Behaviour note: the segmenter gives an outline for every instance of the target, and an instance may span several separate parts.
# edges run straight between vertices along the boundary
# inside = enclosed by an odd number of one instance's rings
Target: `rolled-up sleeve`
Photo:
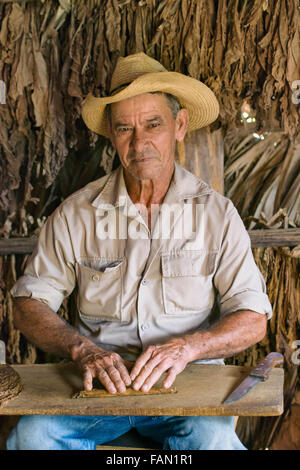
[[[214,278],[214,283],[218,293],[220,313],[223,316],[239,310],[251,310],[263,314],[267,314],[269,320],[272,315],[272,307],[266,293],[266,286],[263,277],[254,260],[251,248],[251,241],[244,225],[235,207],[231,205],[231,207],[228,213],[224,229],[222,243],[217,264],[217,269]]]
[[[67,227],[58,208],[47,220],[41,231],[37,244],[25,267],[24,273],[18,280],[10,291],[13,297],[29,297],[40,301],[47,304],[54,312],[58,310],[64,298],[68,296],[74,290],[76,279],[75,275],[71,240]]]

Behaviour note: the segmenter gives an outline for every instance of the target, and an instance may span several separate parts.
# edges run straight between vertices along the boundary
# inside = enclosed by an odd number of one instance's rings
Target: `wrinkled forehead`
[[[180,108],[179,104],[175,97],[166,94],[162,92],[150,92],[134,96],[107,106],[107,115],[109,122],[113,122],[116,118],[118,119],[122,116],[132,117],[155,114],[175,119]]]

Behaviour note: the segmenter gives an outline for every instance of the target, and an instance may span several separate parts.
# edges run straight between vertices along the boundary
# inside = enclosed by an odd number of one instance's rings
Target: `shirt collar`
[[[202,196],[209,194],[213,191],[211,187],[203,181],[189,172],[175,162],[175,167],[172,179],[169,188],[165,197],[164,202],[173,203],[180,202],[185,200]],[[105,184],[100,193],[96,196],[92,202],[93,206],[107,210],[110,209],[123,206],[127,203],[132,203],[129,197],[124,180],[123,168],[121,165],[109,175]]]
[[[98,195],[94,199],[91,204],[97,208],[101,208],[105,210],[124,206],[129,199],[129,196],[126,187],[123,174],[123,167],[120,165],[117,169],[110,173],[104,186]]]
[[[212,188],[202,180],[191,173],[175,162],[175,169],[168,192],[173,189],[173,190],[177,200],[173,202],[175,202],[198,197],[208,194],[212,193]]]

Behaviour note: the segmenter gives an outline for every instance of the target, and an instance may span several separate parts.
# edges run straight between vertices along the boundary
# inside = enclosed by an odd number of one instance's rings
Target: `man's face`
[[[172,170],[174,166],[176,140],[181,141],[184,137],[188,123],[188,118],[187,111],[183,109],[179,111],[176,120],[173,116],[166,97],[161,95],[147,93],[112,104],[111,109],[111,117],[110,138],[113,145],[116,149],[124,169],[134,177],[139,180],[160,178],[164,173],[163,172]]]

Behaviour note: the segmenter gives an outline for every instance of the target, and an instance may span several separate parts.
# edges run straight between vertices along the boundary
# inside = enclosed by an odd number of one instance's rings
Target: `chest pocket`
[[[193,250],[182,250],[178,252],[163,253],[161,257],[162,279],[162,290],[165,312],[168,315],[180,315],[198,313],[213,307],[215,294],[212,280],[215,268],[217,251]]]
[[[126,261],[124,258],[119,260],[103,260],[97,263],[93,262],[92,267],[77,263],[76,270],[78,285],[77,305],[80,315],[83,319],[117,321],[122,321],[122,301],[123,279]]]

